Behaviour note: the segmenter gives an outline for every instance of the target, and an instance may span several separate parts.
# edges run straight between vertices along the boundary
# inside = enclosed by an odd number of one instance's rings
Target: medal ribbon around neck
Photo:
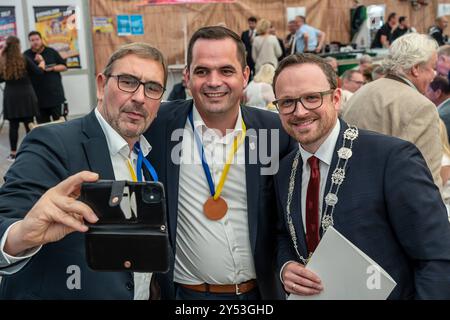
[[[128,169],[131,175],[133,183],[134,182],[141,182],[143,181],[142,174],[142,169],[143,163],[150,173],[152,177],[153,181],[158,182],[158,176],[155,169],[154,168],[151,164],[144,156],[139,143],[137,141],[133,147],[133,151],[138,155],[136,170],[135,172],[134,170],[131,163],[129,159],[127,159],[127,163]]]
[[[211,197],[204,203],[204,212],[207,217],[212,220],[220,220],[226,213],[228,208],[224,199],[220,197],[232,161],[239,147],[245,139],[246,131],[246,127],[244,122],[242,119],[242,132],[239,137],[234,137],[233,146],[229,153],[216,189],[212,177],[210,169],[207,163],[202,142],[199,135],[194,128],[193,115],[193,111],[192,108],[188,116],[199,152],[201,159],[204,172],[209,186]]]

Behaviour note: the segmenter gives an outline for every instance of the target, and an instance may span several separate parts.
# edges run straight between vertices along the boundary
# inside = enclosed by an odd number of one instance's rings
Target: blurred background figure
[[[285,39],[285,43],[284,43],[286,55],[288,55],[294,53],[295,49],[295,36],[297,29],[297,25],[295,21],[296,20],[290,20],[288,23],[288,33]]]
[[[366,54],[365,54],[361,56],[358,61],[358,65],[357,70],[361,72],[362,74],[368,68],[372,66],[372,58],[370,55]]]
[[[396,13],[394,12],[390,14],[389,14],[387,22],[378,30],[374,39],[371,45],[371,48],[389,48],[391,43],[392,43],[392,36],[393,30],[396,24]]]
[[[446,16],[441,16],[436,19],[435,24],[435,25],[431,27],[429,31],[429,35],[435,39],[438,42],[439,46],[445,45],[448,40],[448,36],[445,35],[444,32],[448,25],[448,20]]]
[[[326,34],[322,31],[307,24],[306,23],[306,18],[303,16],[296,16],[295,19],[297,27],[295,38],[295,46],[296,44],[295,52],[300,53],[306,52],[313,53],[320,53],[324,46]]]
[[[450,132],[450,86],[448,78],[440,76],[436,76],[430,84],[427,89],[425,95],[434,103],[437,108],[440,117],[444,123],[447,129],[447,132]],[[450,135],[449,138],[450,141]]]
[[[443,154],[440,175],[441,173],[442,183],[443,183],[442,194],[443,199],[450,217],[450,148],[448,136],[448,132],[444,123],[440,118],[439,123],[440,127],[440,137],[441,141]]]
[[[382,65],[374,65],[374,67],[372,71],[372,81],[374,81],[378,79],[383,78],[386,74],[386,73]]]
[[[18,139],[19,125],[22,121],[28,134],[30,130],[29,125],[34,121],[34,117],[38,115],[39,110],[37,97],[32,86],[29,75],[32,74],[43,74],[45,69],[45,60],[41,61],[38,66],[32,61],[21,53],[20,42],[18,38],[14,36],[9,36],[3,49],[0,55],[0,82],[6,81],[3,100],[4,118],[9,120],[9,129],[10,153],[8,160],[13,161],[16,155]]]
[[[411,27],[409,23],[408,17],[404,16],[400,16],[398,20],[398,24],[397,28],[393,31],[392,37],[392,41],[394,41],[398,38],[408,33],[415,32],[416,32],[415,28]]]
[[[184,100],[192,98],[191,92],[190,91],[187,87],[185,79],[186,69],[183,69],[183,74],[181,82],[175,84],[172,89],[167,100],[167,101],[180,100]]]
[[[62,81],[61,72],[67,70],[66,62],[56,50],[50,47],[44,45],[41,35],[38,31],[31,31],[28,36],[31,48],[25,51],[24,55],[31,59],[37,65],[44,59],[46,66],[44,74],[30,74],[30,79],[38,99],[39,109],[39,115],[37,118],[37,123],[43,123],[59,120],[63,113],[64,104],[66,101]]]
[[[260,67],[264,64],[268,63],[272,64],[276,68],[278,65],[278,59],[282,54],[282,50],[279,43],[277,38],[273,35],[269,34],[269,30],[271,26],[271,22],[265,19],[261,19],[257,24],[257,35],[254,39],[252,46],[252,57],[255,63],[255,73],[258,73]]]
[[[338,74],[338,64],[337,59],[331,56],[328,56],[323,59],[328,63],[328,64],[332,66],[333,70]]]
[[[436,66],[436,70],[438,75],[445,77],[449,77],[450,75],[450,45],[443,45],[445,46],[441,46],[438,50],[438,58]]]
[[[246,54],[247,64],[251,70],[250,79],[254,76],[255,69],[254,71],[254,69],[255,65],[252,56],[252,43],[254,39],[256,36],[256,32],[257,18],[253,16],[252,16],[248,18],[248,30],[244,31],[241,35],[241,39],[244,43],[246,49],[247,55]]]
[[[276,28],[272,24],[269,29],[269,34],[270,34],[276,37],[280,46],[282,53],[280,57],[278,57],[278,60],[279,62],[287,55],[283,40],[277,36],[276,32]]]
[[[272,111],[276,110],[276,108],[272,107],[271,104],[275,99],[274,92],[273,93],[272,83],[275,71],[275,68],[270,64],[265,64],[261,66],[259,71],[255,76],[253,80],[249,83],[244,91],[245,101],[245,105]]]
[[[350,92],[353,93],[355,92],[365,84],[365,81],[362,73],[358,70],[347,70],[343,73],[342,78],[342,89]]]

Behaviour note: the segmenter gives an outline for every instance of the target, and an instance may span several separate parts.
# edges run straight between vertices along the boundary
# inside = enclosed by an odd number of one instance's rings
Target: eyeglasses
[[[348,80],[352,82],[353,82],[361,86],[365,84],[365,81],[359,81],[351,79]]]
[[[135,93],[142,84],[144,88],[144,92],[145,96],[151,99],[157,100],[161,99],[166,89],[158,83],[153,81],[146,82],[142,82],[134,76],[128,75],[108,75],[108,77],[113,77],[117,79],[118,88],[125,92],[131,93]]]
[[[272,102],[276,107],[280,114],[284,115],[288,115],[295,112],[299,101],[306,110],[313,110],[317,109],[321,107],[323,103],[323,96],[333,93],[336,89],[331,89],[326,91],[320,92],[310,93],[306,95],[296,98],[287,98],[279,99]]]

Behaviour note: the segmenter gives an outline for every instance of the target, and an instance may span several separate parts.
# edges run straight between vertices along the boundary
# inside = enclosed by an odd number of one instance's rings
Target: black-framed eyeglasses
[[[125,75],[106,75],[109,77],[113,77],[117,79],[117,84],[119,89],[125,92],[131,93],[135,93],[142,84],[144,88],[144,92],[145,96],[151,99],[157,100],[161,99],[166,89],[160,84],[154,81],[145,82],[141,82],[140,80],[133,76],[124,74]]]
[[[326,91],[320,92],[309,93],[303,96],[296,98],[284,98],[273,101],[273,103],[276,107],[280,114],[285,115],[292,114],[296,109],[299,101],[306,110],[313,110],[317,109],[321,107],[323,103],[323,96],[333,93],[336,89],[331,89]]]

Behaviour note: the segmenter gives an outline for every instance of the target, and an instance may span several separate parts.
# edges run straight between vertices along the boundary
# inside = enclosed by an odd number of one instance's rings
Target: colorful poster
[[[3,47],[7,37],[11,35],[17,36],[17,31],[15,13],[15,7],[11,6],[6,7],[2,6],[0,8],[0,48]]]
[[[92,22],[93,20],[93,32],[99,34],[104,34],[111,33],[114,31],[113,22],[113,18],[109,17],[93,17]]]
[[[117,28],[118,36],[124,36],[131,35],[131,25],[129,15],[117,15]]]
[[[46,6],[44,7],[33,7],[35,18],[35,29],[41,33],[44,43],[48,46],[58,51],[63,58],[66,59],[67,67],[70,68],[81,68],[79,48],[78,45],[78,34],[76,26],[76,8],[73,6]]]
[[[117,18],[117,31],[119,36],[138,35],[143,35],[144,33],[143,16],[141,15],[118,15]]]
[[[132,35],[142,35],[144,34],[143,17],[142,15],[132,15],[130,16],[131,22],[131,31]]]

